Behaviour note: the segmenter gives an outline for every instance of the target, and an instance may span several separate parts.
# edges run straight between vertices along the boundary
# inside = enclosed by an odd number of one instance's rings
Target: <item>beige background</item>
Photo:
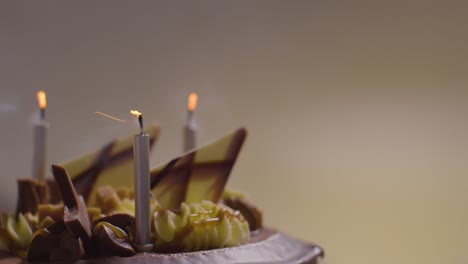
[[[445,2],[370,3],[323,1],[11,1],[1,1],[0,8],[0,124],[1,208],[13,209],[16,197],[15,178],[30,176],[32,139],[31,122],[35,106],[35,90],[46,89],[49,101],[48,119],[51,123],[49,151],[50,161],[60,161],[92,149],[113,137],[135,131],[135,127],[122,125],[95,115],[93,111],[105,111],[125,118],[132,107],[142,110],[146,120],[158,120],[164,128],[151,162],[155,164],[181,153],[185,97],[192,90],[200,93],[200,106],[196,114],[200,130],[200,142],[207,142],[239,126],[247,126],[250,136],[228,186],[245,191],[264,210],[266,222],[294,236],[320,243],[327,251],[329,263],[359,264],[364,263],[468,263],[468,90],[467,5]]]

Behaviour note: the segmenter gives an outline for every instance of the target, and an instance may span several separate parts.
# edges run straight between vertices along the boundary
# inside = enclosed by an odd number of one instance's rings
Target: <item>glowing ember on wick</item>
[[[141,134],[143,134],[143,120],[142,115],[139,111],[135,110],[130,110],[130,113],[136,117],[137,117],[139,122]]]
[[[195,148],[196,146],[197,128],[196,123],[194,117],[194,113],[197,105],[198,99],[198,95],[195,93],[190,93],[188,97],[187,110],[187,118],[186,123],[184,127],[184,151],[188,151]]]
[[[150,224],[150,176],[149,153],[150,145],[150,135],[143,132],[143,121],[142,114],[135,110],[131,110],[130,113],[138,118],[140,126],[140,134],[134,136],[133,147],[135,175],[134,174],[135,197],[135,234],[134,243],[137,250],[141,252],[148,252],[152,250],[153,245],[150,241],[150,235],[151,231]]]
[[[41,90],[36,93],[40,115],[40,120],[34,123],[33,134],[34,149],[33,150],[33,169],[32,173],[34,178],[40,181],[45,181],[46,161],[46,150],[47,132],[49,124],[45,120],[45,113],[47,105],[46,94],[44,91]]]

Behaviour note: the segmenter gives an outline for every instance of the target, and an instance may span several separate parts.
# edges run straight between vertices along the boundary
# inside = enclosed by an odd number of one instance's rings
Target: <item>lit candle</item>
[[[46,99],[46,95],[44,91],[37,91],[37,97],[40,113],[40,117],[39,121],[35,122],[34,127],[34,140],[33,161],[33,178],[37,179],[40,181],[45,181],[46,152],[46,146],[47,132],[49,124],[45,121]]]
[[[140,129],[140,133],[134,136],[133,147],[135,175],[134,174],[135,208],[135,238],[134,240],[136,249],[141,252],[148,252],[152,250],[153,245],[150,241],[150,218],[149,214],[150,210],[150,167],[149,160],[150,138],[149,134],[143,132],[143,119],[141,113],[132,109],[130,113],[138,118]]]
[[[188,151],[195,148],[196,147],[197,129],[197,128],[194,116],[194,112],[196,108],[197,104],[198,96],[196,93],[190,93],[188,98],[187,111],[187,118],[186,123],[184,127],[184,151]]]

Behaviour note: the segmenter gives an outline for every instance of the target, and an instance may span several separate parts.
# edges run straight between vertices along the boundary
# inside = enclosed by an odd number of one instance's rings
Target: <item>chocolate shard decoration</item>
[[[217,202],[221,195],[248,132],[243,127],[237,130],[209,144],[189,152],[164,164],[156,167],[151,170],[151,186],[153,194],[163,208],[175,210],[179,207],[181,202],[196,203],[206,200]]]
[[[133,176],[134,172],[133,157],[133,134],[119,139],[114,140],[97,150],[69,161],[62,163],[61,166],[65,168],[70,176],[78,194],[82,195],[89,206],[96,206],[96,192],[99,187],[109,185],[115,188],[124,187],[128,187],[133,188],[134,181]],[[159,126],[152,125],[145,128],[145,132],[150,135],[150,147],[153,147],[159,134]]]
[[[25,178],[23,179],[18,179],[17,184],[18,182],[18,195],[17,208],[16,213],[25,213],[29,212],[33,214],[37,212],[38,207],[40,204],[48,202],[48,193],[46,185],[34,179]]]
[[[91,238],[92,238],[90,221],[87,210],[86,205],[82,196],[79,196],[75,190],[70,178],[64,168],[60,166],[52,164],[51,166],[53,175],[58,187],[64,206],[64,222],[68,229],[75,237],[80,238],[83,242],[87,252],[92,251],[91,245]]]
[[[191,168],[195,154],[195,152],[191,152],[184,156],[174,159],[167,164],[157,175],[153,177],[153,173],[151,173],[151,186],[153,194],[163,208],[171,209],[175,210],[179,208],[181,203],[184,202],[187,190],[189,179],[190,181]]]
[[[49,203],[54,204],[60,203],[61,202],[61,198],[56,182],[55,184],[55,180],[52,178],[50,178],[46,180],[46,184],[49,192]]]

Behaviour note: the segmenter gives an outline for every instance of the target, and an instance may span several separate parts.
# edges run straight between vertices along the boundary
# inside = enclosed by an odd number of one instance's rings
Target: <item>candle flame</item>
[[[130,110],[130,114],[134,115],[136,117],[140,117],[141,115],[142,114],[138,111],[136,110]]]
[[[45,109],[47,105],[46,98],[46,93],[43,91],[41,90],[37,92],[37,98],[38,104],[40,109]]]
[[[196,109],[198,99],[198,95],[195,93],[190,93],[188,99],[187,109],[192,112]]]

